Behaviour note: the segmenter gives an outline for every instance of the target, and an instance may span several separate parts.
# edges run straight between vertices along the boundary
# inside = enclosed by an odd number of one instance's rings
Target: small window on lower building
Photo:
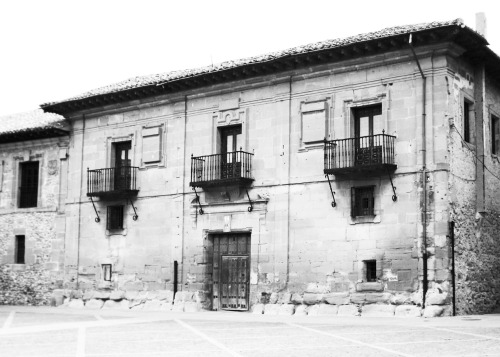
[[[110,264],[102,264],[102,272],[103,280],[106,281],[111,281],[112,273],[112,265]]]
[[[491,148],[492,154],[496,155],[500,155],[500,119],[497,117],[492,115],[491,118]]]
[[[17,235],[15,238],[15,263],[18,264],[25,264],[25,236],[23,235]]]
[[[368,186],[364,187],[351,187],[351,217],[364,216],[374,216],[374,186]]]
[[[112,230],[123,229],[123,205],[118,205],[116,206],[108,206],[107,209],[107,222],[106,227],[108,230]]]
[[[366,260],[368,261],[364,261],[365,265],[366,275],[366,281],[369,282],[376,282],[377,278],[376,269],[376,260]]]

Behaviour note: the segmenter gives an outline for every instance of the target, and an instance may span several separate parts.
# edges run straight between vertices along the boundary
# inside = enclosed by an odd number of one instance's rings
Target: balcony
[[[191,156],[191,178],[190,187],[208,187],[233,185],[244,186],[251,184],[255,180],[251,177],[252,165],[252,153],[245,152],[241,151],[230,152],[222,154],[209,155],[196,157]]]
[[[108,168],[91,170],[87,169],[87,196],[91,197],[112,198],[128,197],[137,195],[138,191],[137,186],[137,176],[138,168],[130,166],[121,166],[123,167]]]
[[[394,147],[395,137],[387,134],[379,134],[367,136],[329,141],[325,141],[324,152],[324,174],[341,175],[364,174],[379,174],[388,170],[393,172],[397,167],[394,158]]]

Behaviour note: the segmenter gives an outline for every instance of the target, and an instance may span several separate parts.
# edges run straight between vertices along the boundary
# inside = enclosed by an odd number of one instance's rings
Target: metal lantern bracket
[[[202,208],[199,195],[198,194],[195,187],[193,187],[193,189],[195,193],[199,208],[198,212],[199,212],[200,215],[203,215],[204,214],[204,210]]]
[[[251,200],[249,196],[248,189],[246,189],[246,191],[247,197],[250,205],[251,206],[247,208],[248,212],[252,212],[253,210],[253,205]]]
[[[387,169],[387,174],[388,174],[393,191],[392,199],[395,203],[396,202],[398,198],[396,194],[396,188],[393,184],[392,178],[390,173]]]
[[[336,207],[335,193],[332,188],[331,182],[329,178],[329,175],[328,174],[324,176],[327,178],[329,185],[332,196],[333,201],[332,201],[331,205],[332,207]]]
[[[91,196],[90,199],[91,201],[96,215],[95,222],[98,223],[100,222],[100,218],[94,202]]]
[[[138,217],[137,213],[136,208],[133,204],[131,199],[129,197],[128,199],[134,211],[133,219],[135,222],[138,218]]]

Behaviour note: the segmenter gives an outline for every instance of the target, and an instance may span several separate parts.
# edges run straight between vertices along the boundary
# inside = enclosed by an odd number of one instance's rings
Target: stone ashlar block
[[[322,294],[319,294],[305,293],[303,297],[303,303],[307,305],[312,305],[317,304],[322,300],[323,296]]]
[[[389,293],[367,293],[366,296],[365,301],[366,299],[366,303],[388,303],[393,294]]]
[[[259,315],[264,313],[264,304],[254,304],[251,308],[251,309],[252,314],[259,314]]]
[[[84,303],[82,299],[71,299],[68,304],[69,309],[70,308],[77,309],[83,309],[84,307]]]
[[[366,305],[362,307],[362,310],[361,315],[367,317],[389,317],[394,316],[395,309],[394,305],[372,304],[371,304],[370,305]]]
[[[143,304],[141,300],[141,303],[137,305],[131,306],[130,309],[133,310],[143,310],[144,306],[144,302]]]
[[[162,303],[160,307],[160,310],[163,311],[171,311],[173,306],[172,303],[173,302],[162,301]]]
[[[92,299],[91,299],[85,303],[85,308],[88,309],[100,309],[103,307],[104,303],[104,301],[100,299],[94,299],[96,298]]]
[[[184,303],[184,312],[199,312],[201,309],[201,305],[196,302],[190,301],[188,301]]]
[[[135,281],[133,282],[126,282],[123,287],[124,290],[127,291],[138,291],[143,290],[144,286],[143,282]]]
[[[359,310],[357,306],[355,305],[341,305],[339,306],[338,307],[338,311],[337,315],[340,316],[359,316]]]
[[[83,297],[81,298],[85,301],[92,300],[90,299],[94,298],[95,292],[96,291],[90,290],[83,292]]]
[[[317,314],[318,316],[331,315],[337,315],[338,311],[338,306],[336,305],[323,304],[319,304],[319,309],[318,307]]]
[[[426,305],[445,305],[447,302],[448,293],[441,293],[429,292],[431,293],[427,294],[426,301]]]
[[[293,315],[295,311],[295,305],[291,304],[282,304],[284,305],[279,305],[278,315]]]
[[[361,304],[365,302],[366,298],[366,294],[354,293],[353,292],[350,296],[350,302],[354,304]]]
[[[140,299],[134,299],[132,300],[128,300],[129,304],[129,308],[132,309],[132,308],[137,306],[139,305],[143,305],[144,301]]]
[[[121,300],[125,298],[125,292],[120,290],[114,290],[116,291],[112,291],[109,298],[111,300]]]
[[[356,286],[356,291],[360,292],[371,291],[380,292],[384,290],[384,285],[380,282],[365,282],[361,283],[357,283]]]
[[[297,305],[295,311],[294,316],[307,316],[308,312],[308,306],[304,305]]]
[[[149,311],[159,311],[162,303],[160,300],[156,299],[151,299],[153,300],[147,300],[144,304],[144,305],[143,309]]]
[[[111,292],[105,291],[95,291],[94,296],[93,294],[93,299],[109,299],[111,294]]]
[[[404,294],[400,294],[392,295],[389,301],[390,301],[391,304],[395,305],[399,305],[410,304],[411,302],[411,296],[408,292],[407,294],[402,293]]]
[[[156,291],[148,291],[148,293],[146,299],[149,300],[157,300],[158,298],[158,292]]]
[[[106,300],[102,308],[105,309],[125,310],[128,310],[129,308],[129,302],[126,300],[114,301],[116,300]]]
[[[297,293],[293,293],[291,299],[292,303],[297,304],[301,304],[303,303],[303,299],[302,295],[301,295]]]
[[[292,297],[291,293],[285,292],[287,293],[283,293],[279,294],[278,303],[283,304],[289,304],[291,303],[291,299]]]
[[[278,315],[279,313],[279,311],[280,305],[272,304],[266,304],[264,310],[264,314],[267,315]]]
[[[395,316],[398,317],[420,317],[422,312],[421,313],[421,308],[418,307],[414,305],[397,305],[395,309]]]
[[[185,302],[188,301],[193,301],[193,294],[195,293],[188,291],[178,291],[175,295],[174,301],[176,302],[181,301]]]
[[[169,290],[160,290],[159,292],[158,290],[158,295],[157,297],[158,299],[163,301],[172,302],[173,300],[173,291]]]
[[[328,293],[323,295],[322,302],[325,302],[332,305],[345,305],[349,304],[350,300],[348,292],[341,292],[337,293]]]
[[[176,312],[184,312],[184,305],[185,303],[181,301],[176,301],[172,306],[172,307],[171,311]]]
[[[270,304],[276,304],[278,302],[279,296],[277,292],[272,292],[269,301]]]
[[[318,316],[319,306],[320,305],[312,305],[307,307],[307,315],[310,316]]]
[[[315,283],[309,283],[305,291],[307,293],[320,294],[327,293],[329,289],[328,290],[328,286]]]
[[[427,305],[424,310],[423,315],[425,318],[430,318],[442,316],[443,313],[445,309],[444,306],[431,305]]]
[[[139,295],[139,292],[137,291],[126,291],[125,294],[124,298],[128,300],[137,300]]]

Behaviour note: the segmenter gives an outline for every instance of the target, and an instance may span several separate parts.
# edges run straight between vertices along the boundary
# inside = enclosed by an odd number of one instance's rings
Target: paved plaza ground
[[[500,315],[465,316],[428,319],[420,318],[396,318],[304,316],[271,316],[232,312],[210,312],[188,313],[133,311],[75,310],[64,308],[0,306],[0,357],[23,356],[79,357],[88,356],[202,356],[370,356],[500,356]]]

